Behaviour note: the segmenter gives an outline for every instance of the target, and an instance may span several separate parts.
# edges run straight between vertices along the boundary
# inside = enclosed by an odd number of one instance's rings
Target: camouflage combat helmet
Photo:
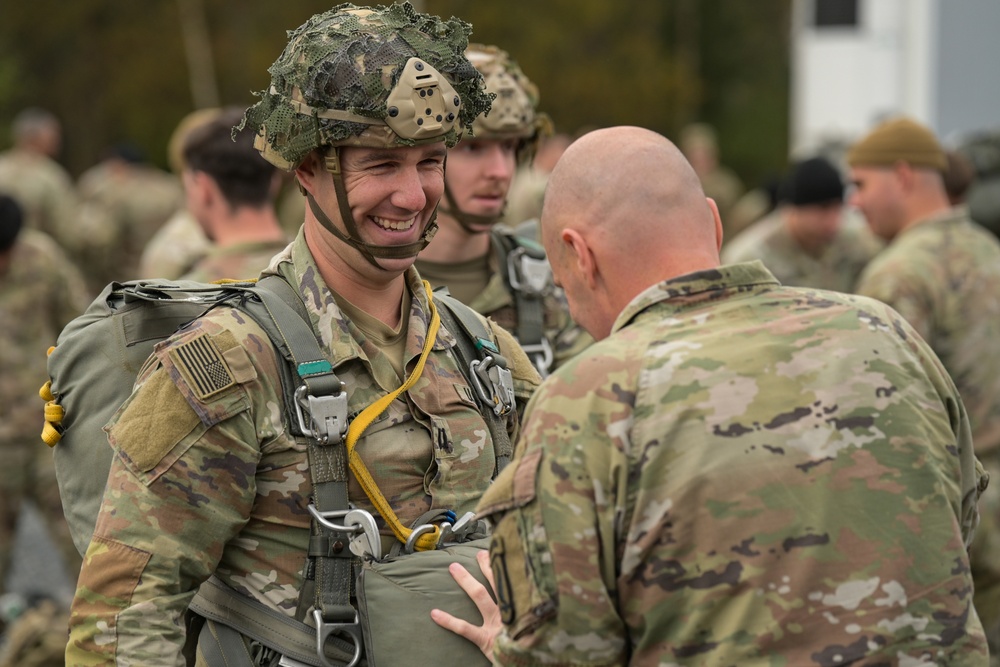
[[[538,89],[527,77],[516,62],[511,59],[507,52],[494,46],[470,44],[465,55],[484,77],[487,92],[496,96],[488,113],[479,115],[473,123],[473,134],[478,139],[498,139],[515,138],[523,140],[518,157],[520,162],[524,162],[532,156],[539,140],[543,135],[551,133],[551,125],[547,115],[537,111],[539,100]]]
[[[359,250],[376,267],[375,257],[407,257],[417,255],[437,227],[431,222],[422,241],[406,246],[383,247],[364,243],[359,236],[347,202],[340,171],[339,146],[402,147],[442,141],[452,147],[477,116],[490,108],[490,98],[484,89],[483,78],[464,55],[471,26],[457,19],[447,20],[416,12],[409,3],[367,8],[345,3],[315,16],[291,33],[282,55],[270,66],[271,86],[256,94],[261,100],[247,110],[241,127],[250,126],[257,134],[255,146],[268,161],[285,170],[295,169],[314,149],[327,149],[327,167],[333,175],[340,211],[348,232],[346,236],[333,225],[311,197],[307,197],[314,214],[337,237]]]
[[[472,43],[466,50],[465,55],[484,77],[487,92],[495,96],[489,111],[476,117],[472,125],[474,138],[492,140],[518,139],[517,164],[527,164],[534,156],[540,139],[552,133],[551,121],[546,114],[538,112],[539,95],[537,87],[531,82],[507,52],[495,46]],[[487,225],[495,222],[503,215],[481,216],[462,211],[457,205],[450,191],[446,185],[445,196],[447,208],[443,210],[453,217],[470,233],[478,231],[470,225]]]

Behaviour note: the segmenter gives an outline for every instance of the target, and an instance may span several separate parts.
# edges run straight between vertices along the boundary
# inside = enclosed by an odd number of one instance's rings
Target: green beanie
[[[905,162],[914,167],[930,168],[943,172],[947,169],[947,160],[945,152],[930,129],[908,118],[898,118],[881,123],[848,151],[847,162],[851,167],[862,166],[889,166],[900,161]]]

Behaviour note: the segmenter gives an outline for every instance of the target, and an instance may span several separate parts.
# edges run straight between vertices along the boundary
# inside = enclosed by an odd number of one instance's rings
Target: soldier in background
[[[722,221],[680,152],[661,136],[641,128],[612,128],[581,137],[569,148],[551,176],[542,217],[543,243],[576,318],[598,341],[541,385],[529,409],[515,459],[487,491],[478,508],[495,523],[490,556],[498,603],[460,567],[452,566],[453,576],[476,599],[485,618],[503,621],[493,658],[500,665],[986,664],[986,643],[973,604],[967,547],[974,534],[978,475],[962,399],[939,361],[898,313],[874,300],[832,292],[781,286],[759,262],[719,266]],[[435,610],[431,616],[490,651],[494,629],[471,627]]]
[[[429,246],[421,252],[415,267],[435,287],[446,286],[455,297],[479,313],[488,316],[514,334],[543,376],[591,343],[590,337],[572,322],[562,293],[551,280],[551,271],[537,242],[517,236],[508,227],[498,224],[504,216],[507,195],[517,165],[528,163],[540,138],[548,129],[548,117],[537,111],[538,91],[506,52],[494,46],[472,44],[466,52],[470,60],[484,76],[488,92],[497,94],[489,115],[478,117],[473,126],[474,138],[462,142],[449,152],[444,198],[438,214],[439,230]]]
[[[0,347],[0,403],[3,407],[3,417],[0,421],[0,455],[4,464],[0,467],[0,593],[7,577],[23,502],[29,499],[38,507],[52,536],[71,579],[75,580],[80,564],[80,556],[72,542],[63,514],[50,450],[39,441],[38,389],[46,374],[46,352],[66,324],[85,310],[90,302],[82,277],[65,253],[53,239],[41,231],[24,227],[20,206],[10,197],[0,194],[0,327],[4,342]]]
[[[177,279],[192,269],[197,262],[209,252],[212,244],[191,212],[184,205],[156,232],[146,245],[141,254],[138,271],[141,278],[154,278]],[[172,172],[180,177],[184,170],[183,145],[189,133],[221,114],[219,107],[194,110],[181,120],[170,137],[167,148],[168,161]]]
[[[184,167],[183,178],[187,209],[197,220],[212,243],[212,249],[182,278],[195,281],[210,282],[222,279],[254,279],[269,263],[271,258],[284,248],[290,240],[280,225],[274,209],[274,197],[281,181],[277,171],[254,147],[254,134],[248,131],[239,131],[234,140],[232,128],[242,121],[243,109],[235,107],[223,110],[217,117],[194,130],[188,135],[183,148]]]
[[[977,455],[994,480],[1000,480],[1000,242],[986,230],[970,220],[967,207],[952,207],[945,186],[946,154],[929,128],[904,117],[882,122],[850,149],[847,156],[855,189],[851,202],[860,209],[875,233],[890,243],[884,251],[869,264],[859,281],[856,292],[885,302],[901,313],[936,353],[953,379],[968,410]],[[971,552],[976,606],[994,651],[1000,651],[1000,484],[994,482],[983,496],[980,509],[983,519]]]
[[[0,192],[11,195],[17,200],[25,214],[25,223],[28,228],[40,230],[52,237],[66,250],[74,253],[82,240],[74,228],[77,198],[71,177],[56,160],[62,145],[61,124],[51,112],[31,106],[16,114],[12,124],[13,147],[0,154]]]
[[[77,182],[81,205],[78,221],[82,243],[77,259],[84,270],[92,292],[99,293],[111,280],[124,281],[139,278],[139,259],[146,245],[163,224],[183,206],[183,190],[178,178],[147,163],[137,148],[128,144],[119,144],[107,149],[104,159],[81,175]]]
[[[782,284],[851,293],[861,272],[883,246],[856,213],[844,210],[844,181],[836,167],[825,158],[817,157],[797,162],[792,166],[778,190],[779,206],[774,213],[752,224],[722,248],[722,262],[729,264],[759,259]]]

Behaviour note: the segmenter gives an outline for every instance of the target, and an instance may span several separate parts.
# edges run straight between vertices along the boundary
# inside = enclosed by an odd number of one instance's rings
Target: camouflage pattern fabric
[[[218,308],[158,346],[138,379],[136,390],[107,427],[116,454],[94,536],[87,553],[72,610],[67,665],[183,665],[184,612],[197,586],[213,572],[235,590],[287,615],[295,613],[309,538],[310,517],[306,509],[312,489],[304,440],[292,438],[283,425],[280,363],[264,332],[239,311]],[[457,340],[442,327],[419,382],[367,430],[357,450],[402,522],[408,525],[430,508],[451,508],[460,514],[472,509],[491,479],[495,464],[492,441],[452,352]],[[300,235],[273,267],[300,291],[323,349],[346,385],[351,417],[401,383],[385,354],[343,316]],[[429,320],[428,302],[415,270],[405,274],[412,297],[406,343],[408,369],[420,353]],[[501,348],[515,375],[515,391],[520,402],[526,401],[540,380],[511,337],[498,331]],[[207,377],[185,360],[186,353],[197,349],[217,360]],[[358,507],[373,509],[352,474],[348,495]],[[518,418],[511,412],[509,431],[516,435]]]
[[[22,501],[28,497],[38,506],[59,548],[64,562],[74,577],[81,558],[74,547],[64,520],[56,483],[51,451],[40,442],[38,389],[47,376],[46,351],[55,341],[63,326],[86,309],[90,301],[79,272],[54,240],[39,230],[24,229],[12,249],[11,263],[8,272],[0,276],[0,330],[4,341],[0,348],[0,403],[3,407],[3,417],[0,421],[0,454],[4,458],[0,470],[0,587],[7,576]]]
[[[178,178],[147,165],[124,165],[102,163],[83,174],[77,183],[81,199],[81,208],[78,220],[81,238],[85,240],[79,250],[80,265],[85,268],[91,291],[97,293],[112,280],[123,281],[139,278],[139,263],[142,252],[152,237],[184,204],[183,189]]]
[[[973,607],[966,545],[974,525],[977,480],[968,424],[957,390],[932,352],[896,312],[873,300],[831,292],[783,287],[757,262],[693,273],[652,286],[635,298],[618,317],[611,334],[548,378],[530,402],[515,458],[484,496],[479,508],[496,522],[490,551],[504,629],[496,643],[496,662],[503,665],[985,665],[987,658],[983,632]]]
[[[212,248],[213,244],[206,236],[200,225],[190,212],[185,208],[175,213],[154,235],[147,244],[141,256],[138,270],[140,278],[161,278],[176,280],[190,271]]]
[[[918,331],[939,357],[958,388],[968,411],[976,453],[988,469],[1000,472],[1000,242],[986,230],[969,220],[966,209],[959,207],[906,228],[864,271],[856,291],[891,305]],[[984,519],[972,551],[977,607],[994,649],[1000,652],[1000,476],[994,482],[983,497],[980,508]]]
[[[552,349],[553,355],[552,367],[556,368],[589,346],[593,341],[592,337],[572,320],[565,297],[561,289],[553,288],[543,299],[543,332]],[[517,332],[518,315],[511,289],[502,276],[498,264],[496,248],[491,246],[489,262],[491,276],[484,290],[465,304],[482,315],[490,318],[509,332]],[[428,263],[424,260],[418,259],[416,263],[418,269]],[[431,279],[432,286],[436,288],[444,286]],[[495,247],[495,238],[491,242]]]
[[[77,202],[77,195],[71,178],[62,166],[46,156],[22,150],[12,149],[0,154],[0,191],[15,198],[24,209],[26,226],[47,233],[65,249],[71,252],[75,251],[83,240],[74,227]]]
[[[225,279],[255,279],[269,264],[273,257],[284,249],[288,242],[280,241],[278,242],[247,242],[224,247],[216,246],[193,267],[182,279],[209,282]]]
[[[729,264],[759,259],[782,284],[851,293],[863,269],[883,246],[869,229],[863,219],[846,211],[837,234],[818,258],[806,253],[792,237],[779,210],[751,225],[723,247],[722,262]]]

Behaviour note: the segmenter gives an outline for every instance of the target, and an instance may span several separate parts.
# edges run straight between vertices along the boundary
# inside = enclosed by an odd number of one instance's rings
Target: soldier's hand
[[[449,571],[462,589],[466,592],[476,605],[484,620],[483,626],[477,626],[438,609],[431,610],[431,617],[438,625],[459,635],[476,644],[487,658],[492,661],[494,640],[502,628],[498,607],[489,591],[462,566],[453,562],[449,567]],[[484,550],[477,553],[477,561],[491,589],[496,590],[489,558],[489,552]]]

